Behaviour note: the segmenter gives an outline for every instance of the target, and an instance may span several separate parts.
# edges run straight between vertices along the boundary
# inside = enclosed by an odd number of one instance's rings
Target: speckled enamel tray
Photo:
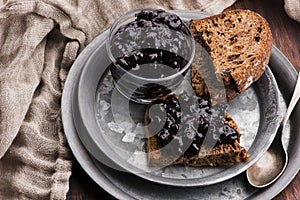
[[[188,198],[192,199],[205,198],[212,198],[216,199],[230,196],[237,199],[243,199],[256,196],[270,198],[277,194],[282,189],[286,186],[299,170],[299,151],[296,150],[299,143],[299,124],[293,122],[300,119],[295,113],[292,117],[291,130],[291,136],[294,139],[288,144],[291,160],[286,171],[279,180],[268,189],[258,190],[251,187],[247,184],[244,174],[235,177],[223,182],[209,186],[188,188],[181,188],[170,186],[164,186],[141,179],[134,175],[127,173],[118,171],[104,166],[90,156],[80,141],[74,126],[73,119],[73,112],[71,106],[71,100],[74,95],[73,90],[77,82],[82,67],[88,59],[91,54],[98,48],[97,44],[101,39],[101,37],[97,37],[94,42],[85,49],[74,64],[69,74],[65,87],[62,104],[63,114],[63,121],[69,144],[75,156],[86,171],[98,184],[117,198],[128,199],[134,198],[139,199],[168,199],[179,199]],[[290,99],[292,84],[296,79],[296,73],[294,69],[282,54],[274,47],[269,65],[278,83],[283,95],[286,99]],[[185,18],[204,16],[200,13],[186,11],[177,13]],[[284,76],[284,79],[279,78]],[[299,110],[299,106],[296,108]],[[161,189],[164,189],[162,193]]]

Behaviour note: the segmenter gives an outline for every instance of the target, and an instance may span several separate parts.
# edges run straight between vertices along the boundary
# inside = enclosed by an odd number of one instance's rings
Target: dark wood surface
[[[300,71],[300,23],[294,21],[288,17],[284,11],[284,4],[283,0],[239,0],[231,7],[228,9],[249,9],[257,12],[267,19],[273,33],[274,43],[286,56],[298,71]],[[92,180],[84,171],[78,163],[74,159],[73,172],[70,181],[70,189],[66,199],[71,200],[80,200],[84,199],[91,200],[112,199],[112,197],[104,191],[95,183]],[[290,184],[273,199],[275,200],[300,200],[300,172],[294,179]]]

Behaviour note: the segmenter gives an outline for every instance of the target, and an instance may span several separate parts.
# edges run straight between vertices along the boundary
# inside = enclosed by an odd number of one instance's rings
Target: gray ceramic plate
[[[127,171],[141,177],[158,183],[176,186],[200,186],[218,183],[231,178],[246,170],[267,150],[273,139],[280,122],[279,109],[279,92],[276,81],[272,73],[268,68],[259,81],[253,85],[250,89],[231,102],[227,111],[232,115],[242,132],[241,143],[248,151],[251,156],[248,162],[237,164],[231,167],[196,167],[172,166],[161,168],[149,168],[147,161],[147,154],[144,150],[145,143],[142,123],[138,122],[143,120],[145,106],[139,104],[131,103],[114,89],[111,76],[106,69],[110,64],[106,51],[104,42],[106,34],[105,32],[97,42],[98,48],[92,53],[86,63],[80,76],[73,105],[74,113],[74,119],[79,136],[84,145],[88,150],[97,160],[118,170]],[[179,93],[186,89],[190,84],[185,81],[179,88]],[[136,116],[134,120],[132,116]]]
[[[88,58],[97,48],[97,42],[103,40],[100,35],[95,41],[88,46],[80,55],[74,64],[68,76],[63,94],[62,103],[62,114],[65,132],[70,146],[76,158],[89,175],[103,188],[117,198],[122,199],[178,199],[195,199],[204,198],[223,199],[227,197],[235,199],[250,199],[254,198],[269,199],[273,197],[281,191],[293,178],[299,170],[300,154],[298,147],[300,143],[300,138],[299,134],[300,130],[299,119],[300,107],[298,106],[291,119],[291,130],[290,134],[293,139],[289,142],[288,148],[290,159],[287,169],[278,181],[266,189],[257,190],[249,186],[246,182],[244,174],[242,174],[224,182],[210,186],[190,188],[181,188],[168,186],[164,186],[143,180],[131,174],[118,171],[106,167],[94,161],[82,144],[76,132],[73,120],[73,111],[71,107],[71,101],[74,95],[74,89],[83,65],[84,65]],[[274,47],[270,62],[270,67],[277,80],[279,87],[282,92],[283,96],[287,101],[290,99],[293,86],[296,80],[296,73],[293,67],[283,55]],[[186,15],[201,16],[199,13],[183,11]]]

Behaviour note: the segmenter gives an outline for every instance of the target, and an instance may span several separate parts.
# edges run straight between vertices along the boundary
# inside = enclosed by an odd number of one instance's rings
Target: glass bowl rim
[[[183,26],[187,31],[189,35],[187,36],[191,37],[191,55],[189,59],[187,64],[180,70],[174,74],[161,78],[147,78],[139,76],[136,75],[131,73],[132,72],[126,70],[120,66],[118,66],[118,68],[128,75],[136,79],[138,79],[144,81],[152,82],[154,83],[168,81],[173,79],[181,75],[183,78],[185,72],[189,70],[188,69],[191,65],[194,59],[196,46],[195,48],[195,41],[193,35],[188,27],[185,22],[181,19],[183,23]],[[116,20],[113,23],[109,29],[108,35],[107,35],[105,44],[108,55],[114,66],[116,62],[116,60],[112,54],[110,47],[111,46],[110,39],[113,33],[113,31],[121,21],[122,20],[127,17],[134,14],[138,13],[144,10],[161,10],[163,9],[142,8],[144,9],[138,9],[130,11],[121,16]],[[169,12],[167,11],[163,10],[166,12]]]

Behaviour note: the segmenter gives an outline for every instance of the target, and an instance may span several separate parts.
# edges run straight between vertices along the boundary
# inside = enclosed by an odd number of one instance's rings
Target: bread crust
[[[272,46],[272,34],[268,22],[259,14],[249,10],[233,10],[201,19],[192,19],[190,22],[190,29],[196,41],[202,45],[208,52],[215,68],[215,73],[218,78],[223,81],[226,89],[227,100],[229,101],[239,94],[246,90],[250,85],[261,77],[267,66],[271,54]],[[192,75],[192,84],[198,96],[209,95],[204,79],[198,77],[202,75],[196,72],[201,70],[199,65],[196,60],[192,68],[194,72]]]

